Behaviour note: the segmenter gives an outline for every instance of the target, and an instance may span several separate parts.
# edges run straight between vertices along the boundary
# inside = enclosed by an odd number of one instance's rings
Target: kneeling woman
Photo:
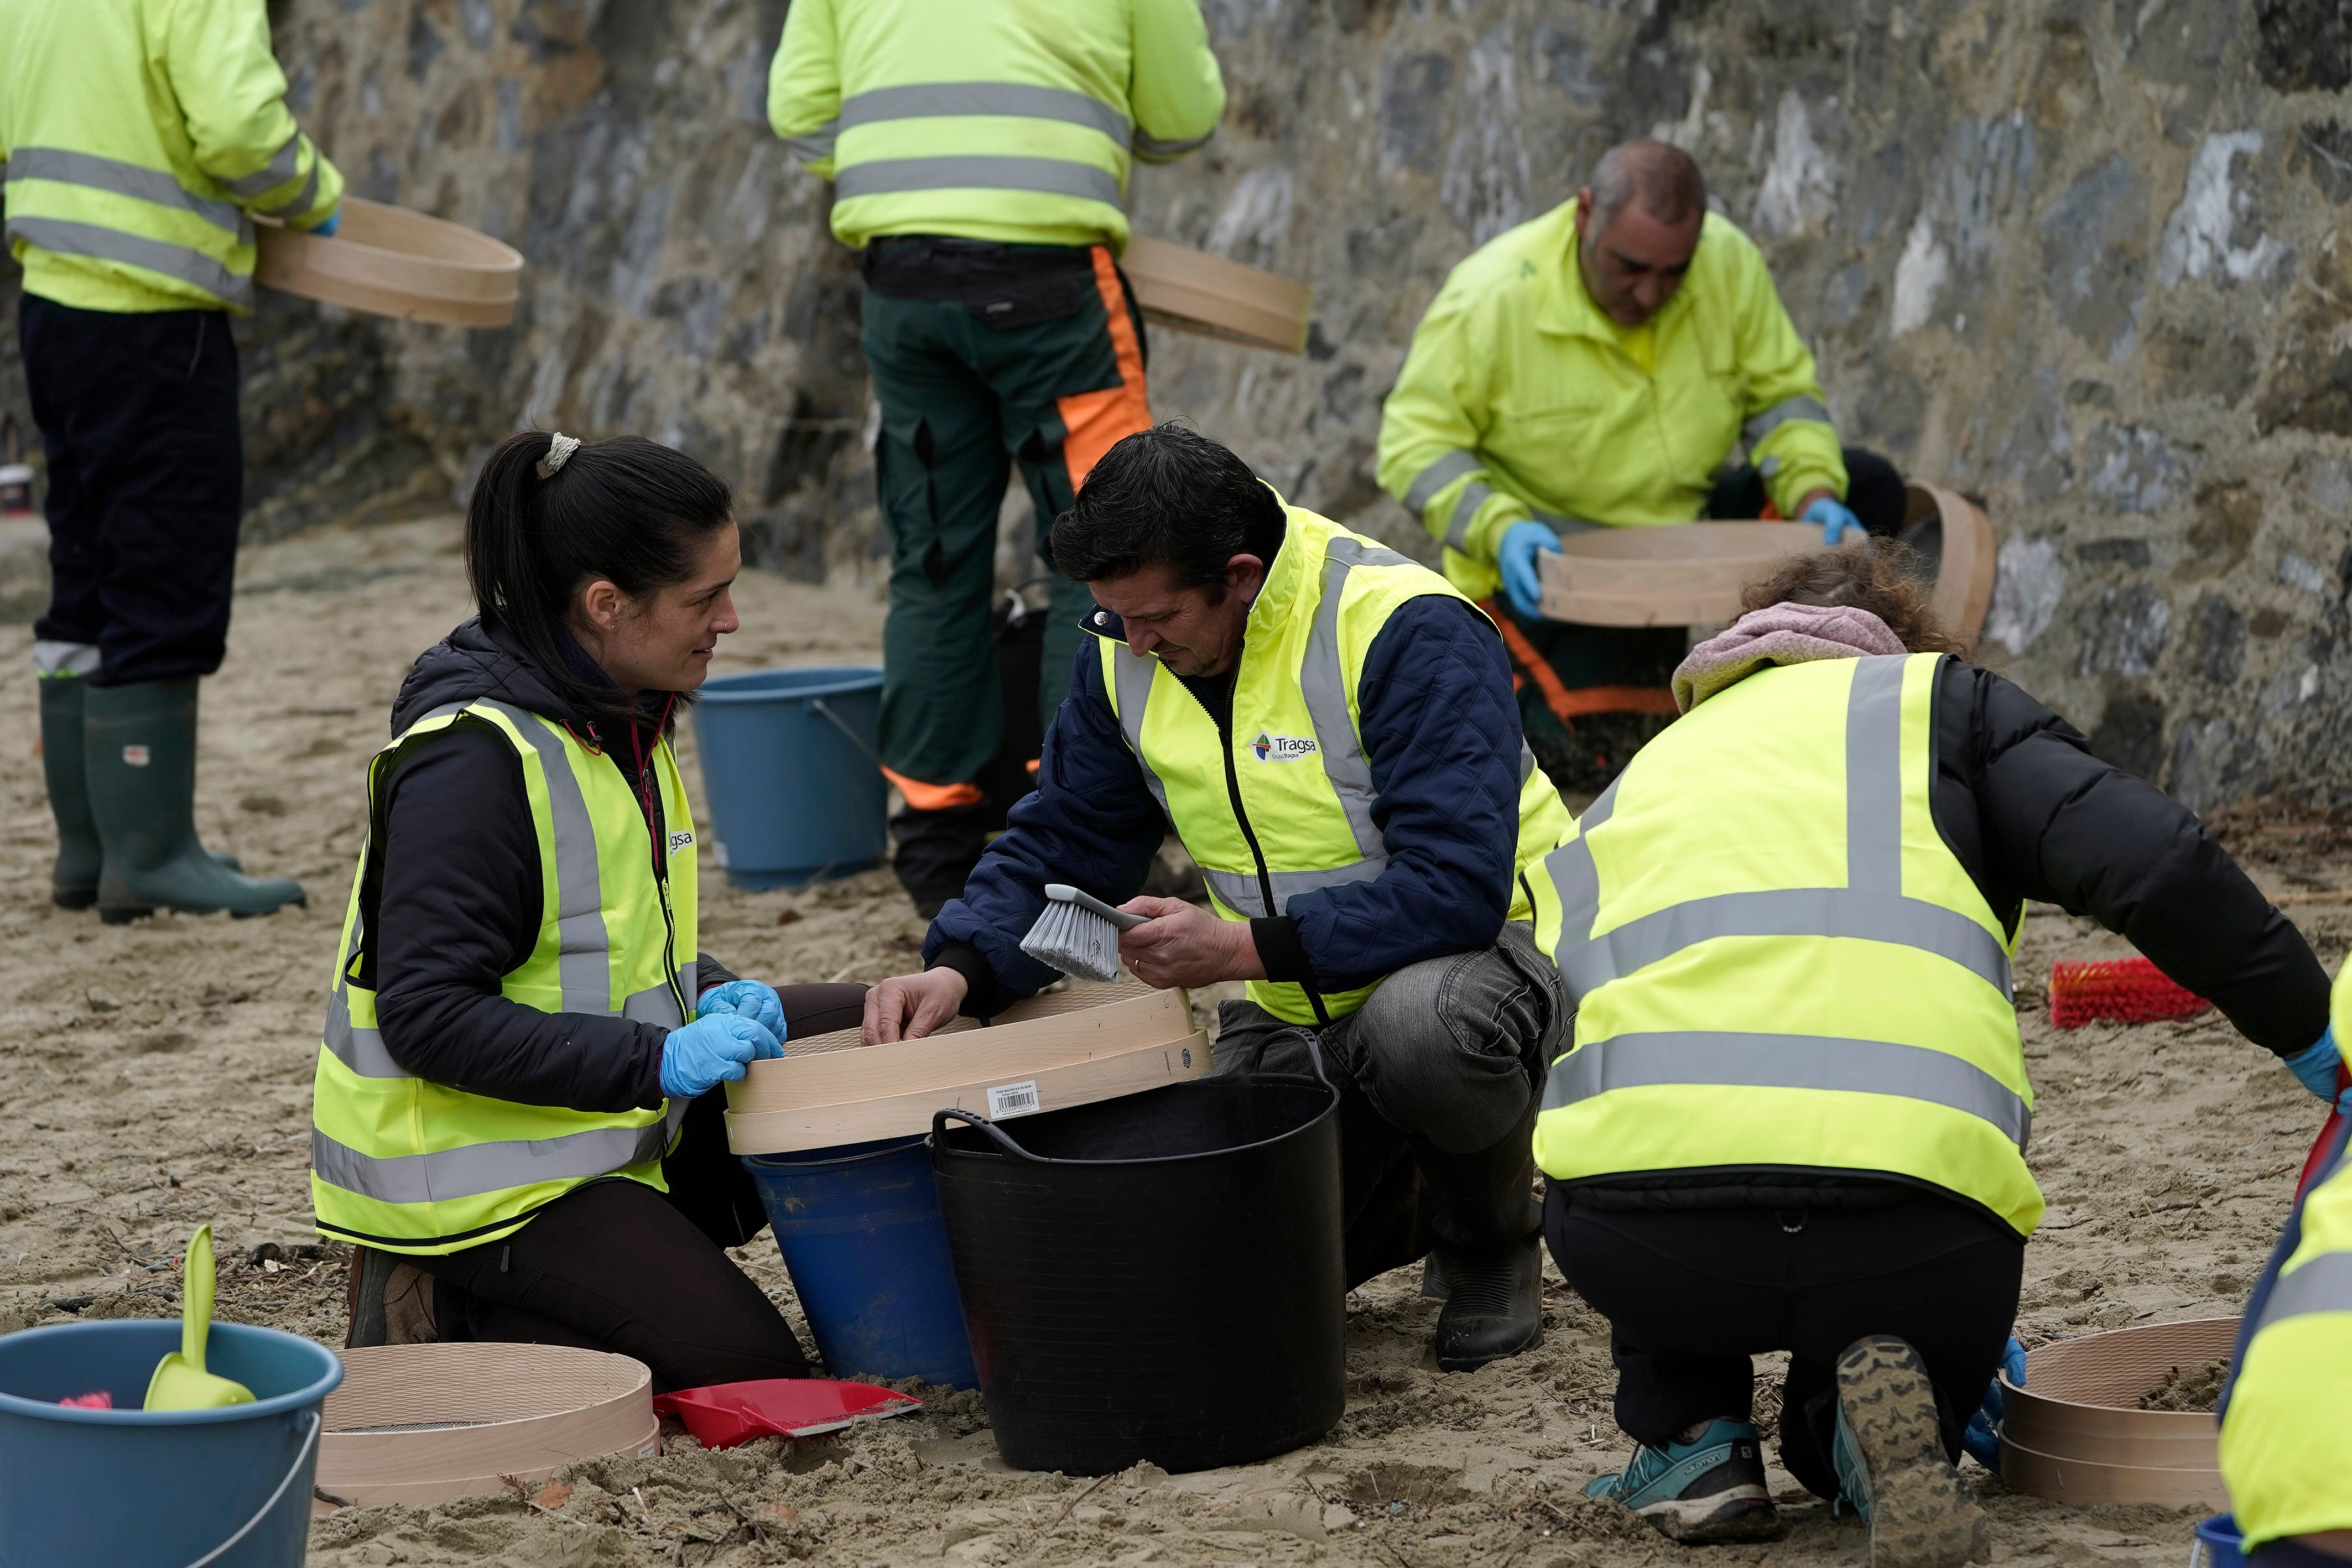
[[[809,1373],[800,1344],[772,1303],[724,1254],[765,1224],[751,1181],[725,1146],[722,1085],[786,1039],[857,1022],[865,987],[769,988],[697,952],[696,835],[668,736],[721,637],[738,627],[729,594],[740,560],[728,486],[687,456],[639,438],[582,444],[533,432],[509,438],[488,459],[468,508],[465,554],[478,615],[418,658],[392,708],[392,741],[369,768],[370,828],[352,895],[316,1079],[311,1180],[319,1229],[362,1249],[352,1269],[351,1345],[435,1339],[553,1343],[629,1354],[651,1366],[656,1390]]]
[[[1872,1568],[1956,1568],[1983,1548],[1981,1519],[1954,1468],[1963,1430],[2003,1357],[2019,1297],[2023,1244],[2044,1207],[2024,1157],[2032,1100],[2011,994],[2011,957],[2028,898],[2097,918],[2332,1099],[2336,1064],[2326,977],[2307,945],[2181,805],[2090,755],[2084,737],[2009,681],[1951,656],[1920,592],[1874,545],[1802,557],[1748,593],[1748,615],[1685,658],[1673,683],[1682,716],[1633,759],[1534,879],[1538,936],[1578,1004],[1573,1050],[1552,1063],[1536,1134],[1538,1162],[1549,1176],[1546,1235],[1568,1281],[1612,1323],[1618,1424],[1640,1445],[1627,1470],[1594,1484],[1684,1540],[1755,1539],[1778,1528],[1750,1411],[1752,1354],[1790,1352],[1780,1416],[1781,1457],[1796,1480],[1870,1520]]]

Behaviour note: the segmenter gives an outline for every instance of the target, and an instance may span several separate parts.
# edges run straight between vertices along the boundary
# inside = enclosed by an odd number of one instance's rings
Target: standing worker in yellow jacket
[[[2340,1568],[2352,1559],[2352,1117],[2336,1128],[2332,1149],[2299,1200],[2245,1312],[2229,1386],[2221,1404],[2221,1464],[2249,1561],[2258,1568]],[[2346,965],[2334,984],[2331,1036],[2352,1037],[2352,964]]]
[[[1800,557],[1746,594],[1749,614],[1690,653],[1673,677],[1684,715],[1634,758],[1529,878],[1538,946],[1553,956],[1574,1013],[1572,1048],[1551,1063],[1534,1138],[1547,1176],[1546,1236],[1569,1283],[1612,1323],[1618,1424],[1639,1446],[1624,1471],[1591,1483],[1682,1540],[1752,1540],[1779,1529],[1750,1413],[1754,1354],[1790,1353],[1780,1417],[1782,1462],[1813,1493],[1844,1500],[1871,1524],[1871,1568],[1956,1568],[1983,1548],[1982,1520],[1952,1465],[2011,1340],[2026,1241],[2045,1207],[2025,1158],[2033,1103],[2011,997],[2011,961],[2027,899],[2052,902],[2116,930],[2330,1099],[2337,1060],[2324,972],[2302,936],[2177,801],[2090,756],[2082,737],[2017,687],[1956,657],[1891,546]]]
[[[1378,477],[1444,543],[1446,574],[1475,599],[1500,594],[1511,614],[1497,613],[1517,664],[1528,742],[1562,789],[1596,791],[1674,712],[1665,679],[1685,650],[1684,630],[1579,627],[1540,619],[1537,559],[1563,531],[1777,514],[1820,523],[1832,545],[1850,528],[1890,535],[1900,527],[1905,487],[1883,458],[1839,446],[1811,354],[1795,332],[1756,246],[1726,218],[1707,212],[1702,173],[1685,152],[1645,141],[1611,150],[1573,200],[1494,239],[1456,267],[1424,317],[1382,417]],[[1744,443],[1746,465],[1726,468]]]
[[[262,0],[14,0],[0,8],[0,157],[5,157],[5,242],[24,271],[19,338],[32,405],[47,454],[52,600],[36,627],[46,779],[60,839],[52,896],[68,909],[98,904],[110,924],[167,908],[264,915],[302,895],[293,881],[249,879],[202,849],[192,820],[198,678],[218,669],[225,651],[242,493],[237,356],[226,317],[251,311],[255,215],[325,234],[335,228],[343,182],[288,112]]]
[[[1196,0],[1069,0],[1058,5],[960,4],[955,0],[795,0],[772,70],[769,106],[772,127],[814,171],[835,180],[833,233],[865,253],[862,337],[883,422],[875,454],[880,506],[892,544],[892,573],[879,745],[884,769],[907,803],[893,823],[898,876],[926,916],[957,894],[1010,800],[990,798],[982,782],[1001,746],[1000,692],[989,617],[997,514],[1016,458],[1034,501],[1040,541],[1100,455],[1121,437],[1148,426],[1144,325],[1115,262],[1129,234],[1122,205],[1131,158],[1165,162],[1206,141],[1223,110],[1223,89]],[[1055,573],[1037,695],[1045,719],[1061,702],[1087,596]],[[1025,758],[1012,758],[1013,796],[1026,791]]]

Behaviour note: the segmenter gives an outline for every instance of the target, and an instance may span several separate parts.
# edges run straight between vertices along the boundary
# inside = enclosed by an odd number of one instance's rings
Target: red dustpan
[[[920,1408],[920,1400],[882,1387],[852,1382],[814,1379],[776,1379],[739,1382],[682,1390],[653,1397],[653,1407],[659,1415],[677,1416],[704,1448],[726,1448],[760,1437],[808,1437],[845,1428],[859,1422],[898,1416]]]

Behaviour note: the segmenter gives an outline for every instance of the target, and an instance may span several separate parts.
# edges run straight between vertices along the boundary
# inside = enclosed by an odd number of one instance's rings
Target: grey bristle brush
[[[1072,886],[1050,883],[1044,887],[1049,904],[1020,944],[1021,951],[1066,974],[1105,982],[1116,981],[1118,972],[1118,933],[1145,923],[1145,916],[1120,911]]]

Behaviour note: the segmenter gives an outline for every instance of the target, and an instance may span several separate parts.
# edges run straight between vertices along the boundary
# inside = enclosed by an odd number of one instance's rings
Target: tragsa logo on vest
[[[1251,744],[1251,749],[1260,762],[1291,762],[1314,755],[1318,748],[1315,738],[1276,735],[1262,732]]]

